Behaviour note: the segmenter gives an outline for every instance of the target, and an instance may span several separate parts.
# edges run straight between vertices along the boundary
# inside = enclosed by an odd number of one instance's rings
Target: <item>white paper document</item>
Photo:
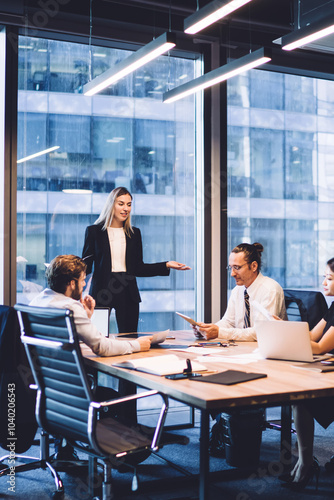
[[[275,320],[272,315],[272,314],[268,312],[262,304],[255,300],[253,300],[251,304],[252,304],[252,308],[253,306],[259,312],[260,312],[265,319],[270,321],[271,320]]]
[[[151,341],[151,345],[158,344],[163,342],[167,339],[166,338],[170,332],[169,328],[168,330],[159,332],[155,332],[152,337]]]
[[[207,356],[203,355],[196,358],[197,361],[202,363],[224,363],[243,364],[247,364],[251,363],[256,362],[261,359],[262,359],[257,349],[252,352],[238,355],[219,356],[211,355],[213,354]]]
[[[166,355],[135,359],[112,364],[113,366],[130,369],[161,376],[182,373],[187,367],[186,359],[181,359],[172,353],[171,355]],[[207,371],[206,367],[194,361],[191,361],[192,370],[196,372],[201,371]]]
[[[170,350],[174,350],[188,352],[195,354],[203,355],[203,356],[211,354],[219,355],[220,354],[225,354],[218,348],[210,348],[204,347],[206,348],[200,347],[178,347],[180,348],[175,347],[175,348],[172,347],[168,349]]]
[[[259,361],[256,359],[252,359],[238,358],[226,357],[210,355],[211,356],[200,356],[196,358],[197,361],[201,363],[219,363],[226,364],[224,363],[231,364],[247,364]]]

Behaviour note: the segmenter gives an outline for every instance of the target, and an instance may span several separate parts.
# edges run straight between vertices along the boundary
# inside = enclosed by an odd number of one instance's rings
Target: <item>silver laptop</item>
[[[92,322],[97,328],[105,337],[109,337],[109,324],[110,308],[96,307],[92,316],[91,319]]]
[[[307,322],[281,321],[259,321],[255,322],[255,328],[257,337],[259,352],[263,358],[307,362],[314,362],[331,356],[327,354],[323,355],[313,355],[312,352],[309,331],[309,327]]]

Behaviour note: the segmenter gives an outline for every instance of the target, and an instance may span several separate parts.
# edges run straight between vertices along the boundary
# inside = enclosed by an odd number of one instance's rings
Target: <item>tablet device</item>
[[[199,323],[192,319],[192,318],[182,314],[178,312],[175,313],[184,319],[189,323],[192,325],[199,326]]]
[[[199,323],[192,319],[192,318],[182,314],[178,312],[175,313],[184,319],[193,326],[200,326]],[[197,339],[205,339],[205,337],[197,328],[195,329],[194,330],[194,334]]]
[[[142,336],[150,336],[152,337],[151,341],[151,345],[156,345],[162,343],[166,340],[167,335],[169,334],[169,330],[165,330],[167,331],[154,332],[144,333],[139,332],[125,333],[121,333],[117,335],[118,338],[123,337],[127,338],[136,339]]]

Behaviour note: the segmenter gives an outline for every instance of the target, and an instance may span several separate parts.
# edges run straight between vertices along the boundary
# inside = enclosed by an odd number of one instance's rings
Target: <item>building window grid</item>
[[[195,220],[194,196],[183,200],[187,205],[187,216],[182,216],[182,178],[194,184],[195,172],[186,172],[195,165],[191,159],[188,164],[180,163],[179,167],[185,172],[176,182],[175,169],[166,180],[165,186],[161,179],[167,162],[175,156],[175,140],[182,141],[182,128],[191,127],[193,138],[184,142],[183,147],[191,148],[182,160],[188,161],[188,155],[195,152],[193,110],[184,123],[164,119],[158,120],[152,130],[152,138],[163,127],[161,138],[167,136],[161,151],[151,151],[153,147],[148,147],[147,156],[150,161],[143,176],[136,164],[137,157],[136,141],[142,132],[138,125],[145,124],[145,114],[149,116],[146,121],[148,127],[155,114],[153,100],[157,99],[156,86],[147,85],[149,80],[143,73],[146,94],[134,99],[147,98],[145,113],[137,112],[131,117],[122,118],[122,112],[117,119],[117,112],[106,117],[110,124],[116,119],[128,121],[133,139],[126,152],[123,137],[110,137],[110,147],[125,152],[129,160],[119,162],[117,155],[102,158],[102,164],[111,164],[115,171],[119,165],[119,175],[102,183],[94,179],[80,175],[79,166],[88,166],[96,164],[94,144],[90,144],[86,154],[79,153],[80,145],[74,147],[75,153],[57,152],[34,160],[32,166],[25,162],[18,170],[18,266],[18,300],[27,302],[44,284],[45,263],[59,253],[81,253],[85,226],[93,222],[97,216],[107,193],[117,184],[125,184],[135,195],[134,224],[138,217],[143,221],[139,226],[146,233],[144,243],[144,255],[147,262],[157,261],[163,251],[158,249],[165,239],[166,243],[162,248],[167,252],[162,260],[174,259],[187,262],[194,269],[194,261],[189,262],[187,247],[181,242],[176,246],[176,223],[194,226]],[[19,110],[22,120],[18,132],[19,145],[18,158],[30,153],[29,148],[34,142],[27,140],[29,134],[34,135],[33,129],[29,129],[30,119],[36,116],[35,110],[44,106],[46,119],[41,128],[35,132],[35,145],[40,140],[39,133],[43,128],[47,131],[44,143],[49,147],[52,119],[55,125],[56,140],[59,129],[56,122],[66,119],[63,110],[59,108],[59,114],[52,114],[52,110],[64,99],[66,105],[66,93],[51,92],[51,72],[50,45],[66,46],[65,42],[47,41],[47,64],[43,75],[39,75],[39,84],[35,70],[32,75],[36,78],[24,78],[24,71],[29,69],[27,49],[20,67]],[[168,317],[168,326],[183,327],[174,313],[176,307],[194,316],[196,304],[194,282],[194,271],[182,274],[184,279],[168,278],[154,278],[143,280],[143,300],[140,326],[144,329],[153,330],[164,324],[164,318]],[[32,263],[33,258],[26,259],[29,242],[33,237],[34,220],[39,213],[47,215],[44,238],[45,256],[36,263]],[[92,189],[94,193],[83,198],[77,195],[71,208],[61,192],[64,187]],[[196,62],[178,59],[174,64],[174,76],[183,74],[186,68],[190,75],[196,71]],[[95,121],[102,118],[99,114],[89,116],[85,114],[80,118],[87,121],[85,128],[89,136],[94,137]],[[167,296],[153,307],[154,314],[150,310],[151,290],[166,290]],[[153,236],[141,224],[151,219],[151,214],[155,215],[158,225]],[[126,114],[131,106],[132,90],[129,95],[111,96],[114,102],[127,103]],[[58,161],[69,164],[68,176],[61,175],[61,170],[51,173]],[[62,140],[71,145],[75,131],[69,129]],[[104,94],[125,94],[128,90],[124,85]],[[172,220],[171,234],[166,235],[164,218]],[[20,37],[26,43],[38,43],[35,38]],[[70,126],[75,115],[70,113],[67,121]],[[41,105],[31,109],[31,105],[37,103],[40,98]],[[79,202],[84,202],[87,208],[80,207]],[[176,122],[177,129],[181,136],[176,138]],[[71,178],[74,167],[78,172]],[[137,173],[140,177],[135,179],[132,173]],[[82,228],[82,235],[78,229],[78,223]],[[159,220],[162,232],[159,236]],[[166,134],[168,127],[173,133]],[[173,254],[178,246],[178,255]],[[78,96],[74,92],[73,101]],[[53,99],[56,94],[58,103]],[[83,144],[81,135],[78,140]],[[160,146],[161,141],[154,141]],[[132,76],[131,83],[136,82]],[[138,91],[133,85],[134,93]],[[75,214],[77,207],[80,213]],[[152,104],[149,114],[150,100]]]
[[[280,281],[283,286],[290,286],[308,288],[317,288],[325,260],[331,256],[331,250],[334,246],[332,238],[327,239],[322,228],[330,218],[322,210],[320,216],[319,205],[321,201],[320,183],[324,184],[324,178],[330,178],[330,172],[325,172],[325,164],[321,175],[319,161],[319,140],[320,131],[319,118],[330,112],[330,90],[331,82],[320,81],[322,93],[320,98],[319,81],[308,79],[291,75],[278,75],[283,82],[283,90],[277,93],[283,97],[283,105],[275,104],[274,109],[284,114],[282,158],[283,158],[283,181],[284,195],[280,201],[284,201],[282,221],[284,226],[281,238],[273,252],[267,255],[264,270],[266,274],[271,275]],[[298,159],[292,161],[303,163],[310,158],[310,154],[305,150],[298,154],[292,151],[288,152],[288,137],[290,132],[292,136],[294,131],[288,128],[291,124],[291,115],[287,121],[287,112],[294,114],[299,117],[308,116],[315,117],[316,126],[313,132],[314,140],[314,148],[308,148],[312,156],[308,173],[311,179],[299,193],[315,203],[306,206],[315,208],[308,229],[312,233],[311,241],[305,241],[301,237],[296,243],[289,239],[290,227],[297,223],[297,233],[292,231],[292,235],[304,234],[306,226],[302,219],[294,218],[287,208],[287,201],[291,193],[287,189],[287,183],[293,169],[287,156]],[[229,241],[238,241],[238,234],[244,240],[255,241],[253,236],[258,235],[257,239],[266,238],[260,226],[267,220],[270,224],[272,214],[266,220],[262,211],[259,223],[253,215],[256,211],[256,203],[259,199],[252,194],[251,176],[243,175],[246,188],[244,196],[251,203],[246,206],[252,207],[252,211],[244,219],[236,218],[233,209],[229,212]],[[250,124],[259,109],[253,106],[251,94],[252,82],[249,75],[264,73],[259,70],[254,70],[247,75],[230,83],[229,96],[230,96],[229,107],[233,105],[233,100],[238,100],[235,104],[237,109],[243,110],[248,108],[248,119]],[[301,278],[302,265],[298,267],[299,275],[290,271],[289,255],[297,251],[301,263],[303,256],[312,263],[305,275]],[[233,127],[241,129],[245,142],[252,129],[259,130],[257,126],[253,127],[233,122]],[[297,78],[301,97],[294,103],[291,95]],[[291,202],[296,208],[299,204],[299,213],[303,206],[303,201],[294,196],[292,191]],[[275,82],[269,78],[271,91],[266,94],[267,101],[275,90]],[[233,180],[230,176],[229,205],[232,201],[234,184]],[[299,177],[300,181],[305,180],[305,169],[298,169]],[[244,88],[240,100],[238,96],[238,84]],[[280,270],[274,265],[279,255]],[[314,96],[310,99],[306,99],[310,94],[310,90],[314,89]],[[93,118],[90,117],[90,131],[93,127]],[[24,180],[29,182],[29,175],[23,175]],[[330,201],[331,190],[329,187],[327,197]],[[248,92],[249,98],[245,99],[245,88]],[[263,126],[264,130],[274,130],[267,126]],[[34,274],[34,269],[29,269],[30,276]],[[296,130],[302,137],[305,132]],[[321,129],[322,135],[330,134]],[[90,179],[90,187],[94,186],[94,182]],[[252,164],[250,160],[250,175],[252,172]],[[108,191],[111,186],[106,185],[105,190]],[[244,227],[242,231],[237,231],[238,227]],[[323,105],[320,110],[319,106],[320,100]],[[250,159],[254,152],[250,149]],[[132,120],[132,129],[136,126]],[[230,141],[231,124],[228,139]],[[51,189],[49,180],[47,189]],[[41,91],[40,86],[34,90]],[[231,158],[229,158],[229,168],[231,163]],[[246,223],[240,225],[242,220]],[[326,97],[322,97],[326,91]],[[22,185],[22,188],[30,188]],[[256,95],[255,90],[252,95]]]
[[[228,235],[230,248],[241,241],[262,241],[267,251],[264,256],[264,272],[279,281],[283,287],[319,289],[325,263],[332,255],[333,243],[329,234],[324,239],[324,231],[320,232],[320,226],[326,225],[326,219],[330,221],[331,205],[325,208],[321,198],[320,185],[326,185],[326,178],[330,182],[330,173],[325,171],[326,157],[331,158],[330,147],[322,146],[322,166],[320,160],[319,133],[328,134],[323,116],[330,113],[331,101],[322,96],[332,94],[333,82],[292,75],[276,74],[254,69],[245,76],[228,81],[228,93],[231,98],[228,103],[228,146],[232,145],[228,157],[229,185],[228,205],[229,209],[229,224]],[[275,147],[275,136],[278,132],[282,134],[281,152],[282,166],[280,177],[274,182],[275,169],[265,165],[268,158],[268,148]],[[264,104],[259,100],[255,81],[271,81],[272,92],[264,93]],[[242,157],[246,167],[248,151],[240,157],[240,146],[248,140],[249,144],[250,172],[248,177],[246,169],[240,168]],[[254,167],[259,168],[259,159],[264,167],[260,174],[267,189],[265,194],[254,178]],[[271,116],[265,110],[270,108],[268,100],[275,90],[281,100],[282,106],[277,101],[271,108]],[[259,135],[259,150],[263,157],[255,157],[254,133]],[[270,236],[270,228],[281,221],[281,230]],[[281,184],[283,192],[277,197]],[[329,203],[331,190],[327,190]],[[229,288],[235,283],[230,279]],[[269,115],[272,121],[264,121]],[[294,93],[299,96],[294,100]],[[323,109],[319,109],[320,101]]]

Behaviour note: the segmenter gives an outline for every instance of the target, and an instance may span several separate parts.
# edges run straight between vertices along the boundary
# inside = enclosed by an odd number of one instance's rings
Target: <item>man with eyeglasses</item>
[[[227,269],[231,270],[231,275],[235,280],[237,286],[232,290],[226,311],[222,319],[216,323],[200,323],[198,328],[208,341],[218,337],[228,340],[247,341],[256,341],[256,332],[254,326],[255,321],[267,319],[269,314],[287,320],[283,289],[276,281],[268,277],[263,276],[261,272],[261,255],[264,247],[259,243],[250,244],[242,243],[233,249],[229,257],[229,265]]]
[[[231,341],[256,341],[256,332],[254,326],[255,321],[266,319],[270,316],[276,316],[282,319],[287,319],[283,289],[276,281],[268,277],[263,276],[261,272],[261,255],[264,247],[259,243],[250,244],[242,243],[235,247],[230,254],[228,268],[237,285],[232,291],[225,314],[221,320],[214,324],[199,323],[198,329],[208,341],[217,337]],[[210,455],[217,457],[225,457],[224,432],[224,419],[220,413],[211,415],[216,421],[211,430],[209,449]],[[258,409],[253,411],[253,421],[258,421],[261,427],[264,416],[264,410]],[[249,412],[242,415],[239,411],[238,418],[244,418],[246,423],[249,418]]]

